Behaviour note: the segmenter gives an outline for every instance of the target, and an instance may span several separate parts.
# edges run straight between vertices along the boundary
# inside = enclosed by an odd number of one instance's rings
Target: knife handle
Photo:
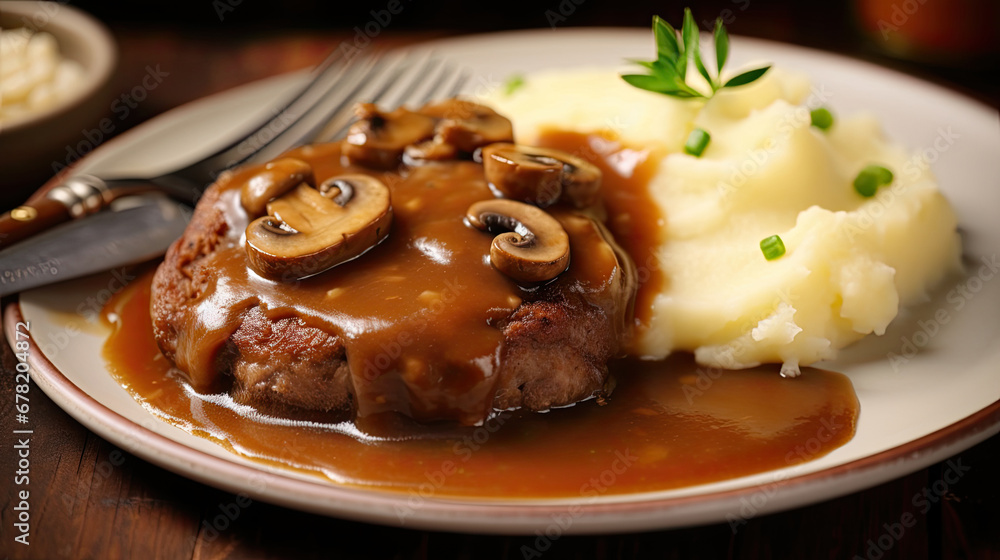
[[[20,206],[0,216],[0,249],[5,248],[49,228],[71,219],[70,209],[62,202],[49,198],[43,198],[33,203]]]
[[[111,201],[109,190],[103,180],[92,176],[81,175],[72,178],[48,191],[45,196],[18,207],[0,216],[0,249],[4,249],[20,241],[64,222],[86,216],[102,209]]]

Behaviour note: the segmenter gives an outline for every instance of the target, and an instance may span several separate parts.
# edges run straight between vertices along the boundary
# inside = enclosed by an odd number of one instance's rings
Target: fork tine
[[[409,70],[407,79],[394,81],[389,87],[368,99],[373,102],[377,102],[384,107],[393,108],[409,103],[421,105],[453,89],[452,82],[459,73],[453,66],[435,57],[429,56]],[[327,127],[318,139],[322,141],[328,141],[343,136],[353,121],[352,115],[339,115],[337,120]],[[436,65],[438,70],[433,70]]]
[[[411,70],[408,64],[410,59],[408,57],[397,60],[391,74],[387,79],[375,84],[374,91],[369,92],[366,101],[374,103],[380,103],[391,107],[391,103],[385,103],[386,99],[394,89],[398,89],[400,84],[404,82],[403,77],[407,75]]]
[[[457,73],[454,81],[448,90],[446,97],[455,97],[462,91],[470,78],[470,72],[466,70],[463,70]]]
[[[433,57],[430,65],[430,69],[426,72],[426,79],[411,91],[411,96],[408,101],[416,105],[423,105],[429,100],[431,92],[435,89],[435,86],[447,76],[450,71],[450,64],[439,58]]]
[[[301,96],[299,103],[288,107],[286,111],[277,115],[264,127],[220,156],[227,159],[225,167],[230,167],[250,161],[273,157],[287,150],[322,126],[325,118],[315,116],[319,111],[323,115],[329,115],[352,104],[371,77],[381,71],[377,57],[370,57],[358,62],[347,65],[340,71],[331,73],[314,82],[307,95]],[[258,134],[265,137],[253,143]]]
[[[279,155],[299,143],[313,139],[332,115],[342,114],[358,99],[362,98],[368,86],[387,72],[381,56],[377,54],[349,63],[336,58],[322,68],[282,111],[278,112],[261,127],[245,137],[208,157],[158,177],[99,179],[107,188],[114,190],[127,190],[152,186],[180,200],[190,202],[196,201],[206,186],[218,177],[222,171],[249,162],[265,161]]]
[[[408,57],[392,59],[382,71],[371,76],[365,85],[352,98],[352,102],[376,102],[396,83],[407,68]],[[313,140],[319,140],[323,141],[338,137],[345,132],[353,118],[353,114],[349,107],[339,107],[335,110],[328,112],[321,120],[321,126],[308,139]]]
[[[311,76],[310,81],[301,88],[294,97],[290,99],[281,107],[275,111],[276,115],[286,112],[294,105],[298,103],[311,92],[320,83],[328,76],[328,73],[350,67],[347,65],[339,65],[343,60],[343,56],[341,56],[339,50],[334,50],[318,65],[310,72]],[[263,126],[257,128],[254,132],[260,130]]]
[[[383,107],[394,108],[403,104],[422,83],[427,80],[429,75],[426,69],[434,63],[433,59],[425,58],[415,64],[411,64],[413,57],[406,57],[399,60],[398,72],[394,72],[392,79],[376,85],[365,100],[382,105]],[[320,139],[327,140],[338,138],[345,134],[353,119],[351,114],[341,114],[324,129],[324,133],[319,136]],[[406,79],[399,79],[404,75]]]
[[[431,89],[424,94],[423,99],[424,103],[434,100],[445,98],[455,97],[460,91],[465,83],[468,79],[468,71],[457,69],[449,65],[446,69],[446,73],[436,80]]]
[[[266,160],[277,156],[298,144],[318,137],[335,122],[350,118],[350,108],[355,102],[380,97],[397,82],[400,75],[405,72],[412,57],[388,57],[380,55],[374,55],[359,62],[348,64],[338,71],[324,70],[325,75],[313,80],[307,90],[298,96],[298,102],[290,105],[284,114],[279,114],[264,127],[230,148],[202,162],[204,167],[217,171],[249,162]],[[251,143],[258,134],[268,138]],[[346,123],[341,129],[346,130]]]
[[[453,82],[454,69],[428,54],[423,57],[395,57],[387,63],[389,57],[371,56],[356,64],[335,53],[317,67],[309,81],[267,121],[252,132],[211,155],[187,166],[158,176],[130,177],[76,177],[77,184],[87,189],[87,207],[91,213],[107,206],[110,201],[123,194],[152,190],[165,193],[185,202],[196,202],[204,190],[222,171],[239,164],[271,158],[302,142],[317,140],[319,131],[336,130],[339,136],[351,122],[348,109],[356,100],[368,98],[376,101],[388,99],[398,104],[432,98],[448,83],[455,91],[464,80]],[[53,204],[66,206],[66,212],[53,210],[52,220],[36,222],[43,228],[77,217],[69,212],[69,205],[57,201]],[[83,198],[66,183],[54,187],[71,194],[74,200]],[[24,236],[39,231],[21,228]]]
[[[407,78],[396,81],[372,100],[378,103],[387,109],[394,109],[402,105],[405,101],[414,97],[414,93],[424,81],[428,80],[428,77],[432,75],[431,70],[437,62],[436,58],[428,55],[406,69]]]
[[[176,172],[180,175],[193,175],[206,168],[223,169],[240,163],[252,155],[255,150],[247,148],[247,143],[263,131],[279,132],[295,123],[296,119],[288,117],[301,113],[316,102],[319,95],[327,93],[331,87],[330,82],[336,84],[343,75],[353,69],[354,65],[346,64],[339,50],[336,50],[329,55],[312,71],[310,80],[290,99],[274,112],[273,116],[230,144],[218,150],[209,156]]]
[[[196,165],[214,172],[249,162],[270,159],[304,141],[329,139],[343,136],[353,119],[350,109],[354,103],[361,100],[375,102],[392,109],[407,101],[423,103],[450,91],[457,91],[464,81],[451,66],[429,53],[419,57],[400,55],[375,55],[360,61],[338,65],[339,59],[328,59],[304,89],[265,125],[243,139]]]
[[[376,57],[365,61],[364,67],[353,73],[349,79],[335,82],[335,92],[319,99],[311,106],[305,109],[301,115],[294,116],[294,120],[288,127],[278,132],[264,145],[262,145],[243,161],[263,161],[274,157],[303,142],[311,140],[327,127],[331,120],[350,113],[351,108],[356,101],[366,98],[366,92],[372,85],[386,80],[386,76],[394,74],[394,65],[387,67]]]

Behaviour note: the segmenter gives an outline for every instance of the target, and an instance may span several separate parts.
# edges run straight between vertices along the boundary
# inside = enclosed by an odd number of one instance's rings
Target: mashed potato
[[[649,187],[666,220],[657,254],[664,277],[663,289],[654,297],[650,322],[639,332],[634,353],[659,358],[675,350],[692,351],[701,364],[738,369],[768,362],[783,362],[785,374],[798,374],[798,366],[836,357],[837,350],[871,333],[882,334],[901,306],[920,299],[945,273],[959,266],[960,246],[954,214],[925,164],[885,138],[872,117],[835,115],[835,124],[825,132],[810,125],[809,109],[823,104],[823,91],[813,90],[806,78],[772,69],[760,80],[745,87],[723,90],[708,102],[683,101],[629,87],[611,70],[556,72],[528,76],[525,85],[511,95],[497,95],[484,101],[512,119],[519,142],[532,145],[546,128],[583,132],[612,131],[627,145],[647,149],[662,159]],[[868,164],[879,164],[895,172],[894,183],[880,188],[874,198],[864,198],[853,189],[853,179]],[[711,142],[700,159],[683,153],[684,141],[695,126],[711,133]],[[782,258],[765,260],[758,242],[777,233],[788,250]]]
[[[6,122],[42,111],[55,105],[72,94],[73,90],[79,87],[83,74],[82,68],[78,62],[61,57],[57,41],[51,34],[44,32],[34,32],[26,28],[0,29],[0,122]]]

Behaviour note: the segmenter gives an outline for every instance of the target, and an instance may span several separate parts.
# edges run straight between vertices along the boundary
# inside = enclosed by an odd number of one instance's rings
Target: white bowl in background
[[[56,38],[61,56],[76,61],[83,69],[82,78],[71,93],[48,107],[0,124],[0,211],[7,210],[13,200],[24,199],[47,178],[55,173],[54,163],[63,161],[66,147],[79,141],[85,128],[93,128],[102,116],[110,111],[110,79],[117,60],[116,44],[109,31],[97,20],[81,11],[63,3],[27,1],[0,1],[0,27],[7,29],[26,27],[35,31],[45,31]]]

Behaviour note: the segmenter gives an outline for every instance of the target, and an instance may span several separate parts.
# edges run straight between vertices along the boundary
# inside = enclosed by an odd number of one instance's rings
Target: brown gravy
[[[262,166],[243,167],[221,182],[224,189],[218,204],[230,226],[224,240],[203,262],[212,275],[196,309],[186,312],[178,331],[177,364],[201,393],[217,387],[220,374],[214,362],[250,307],[259,305],[271,320],[294,316],[327,332],[336,333],[344,343],[360,417],[393,410],[421,420],[453,419],[472,425],[491,414],[498,367],[504,351],[504,336],[495,321],[509,316],[523,302],[537,297],[542,291],[523,288],[493,268],[487,258],[493,237],[468,226],[460,219],[473,202],[494,198],[483,176],[482,165],[467,160],[416,166],[403,173],[378,173],[346,163],[336,142],[298,148],[285,155],[306,161],[314,168],[317,181],[347,173],[373,173],[392,189],[393,223],[389,238],[355,260],[339,265],[336,270],[299,280],[277,281],[258,276],[248,268],[242,235],[248,219],[239,203],[239,190]],[[626,329],[632,291],[619,289],[622,271],[614,249],[605,239],[606,232],[582,211],[555,207],[548,210],[563,226],[570,239],[570,267],[545,288],[584,295],[586,304],[603,308],[613,324],[611,336],[618,340]]]
[[[662,490],[717,481],[798,464],[824,455],[852,438],[859,405],[849,379],[841,374],[806,367],[797,379],[782,379],[776,366],[729,372],[699,369],[686,354],[662,362],[620,361],[611,364],[619,386],[604,407],[591,401],[543,414],[505,413],[478,427],[412,430],[403,420],[397,427],[400,438],[372,439],[358,433],[352,424],[316,424],[267,418],[234,404],[223,394],[201,396],[161,354],[154,343],[149,312],[149,273],[109,301],[105,309],[115,328],[103,349],[113,375],[137,399],[157,415],[188,432],[214,441],[235,453],[262,463],[278,465],[346,484],[438,496],[529,498],[592,496]]]
[[[590,401],[545,413],[503,413],[480,426],[420,425],[393,413],[373,411],[358,423],[323,424],[266,417],[249,408],[237,405],[225,394],[193,390],[189,379],[160,354],[153,339],[149,313],[150,273],[110,300],[105,309],[115,328],[103,349],[113,375],[139,401],[158,416],[188,432],[214,441],[240,456],[351,485],[439,496],[528,498],[591,496],[662,490],[713,482],[793,465],[818,458],[852,439],[859,410],[851,382],[841,374],[806,367],[799,379],[780,378],[777,365],[727,373],[698,367],[687,354],[659,362],[620,360],[609,364],[619,384],[604,407]],[[635,308],[635,322],[647,323],[653,297],[664,281],[653,255],[664,218],[645,190],[658,157],[621,146],[613,137],[549,131],[541,140],[543,146],[565,150],[597,164],[604,174],[603,202],[612,218],[606,222],[618,242],[636,260],[639,288]],[[506,298],[524,295],[487,266],[472,271],[474,277],[464,285],[486,283],[492,301],[475,302],[467,311],[473,320],[491,306],[511,306]],[[593,287],[614,273],[610,261],[592,256],[577,260],[566,280]],[[297,313],[295,300],[310,292],[308,280],[270,298],[271,313]],[[366,298],[393,296],[405,288],[386,286],[384,278],[364,278],[363,272],[351,290],[363,290]],[[410,266],[427,266],[426,255],[386,244],[363,259],[379,260],[380,250],[394,259],[412,259]],[[439,275],[417,279],[408,300],[451,279]],[[453,172],[464,174],[477,196],[491,196],[472,169],[458,165]],[[467,357],[495,351],[496,331],[483,331],[482,349],[470,344]],[[482,254],[490,238],[464,229],[454,233],[475,244],[470,254]],[[427,329],[429,337],[467,332],[459,323]],[[395,185],[394,206],[399,203],[405,222],[407,185]],[[358,320],[374,320],[365,309],[343,308]],[[203,343],[207,349],[226,335],[221,331]],[[257,301],[246,292],[237,294],[245,306]],[[243,264],[233,261],[233,275],[246,274]],[[431,339],[417,341],[412,348],[432,347]],[[317,170],[321,176],[340,170],[335,166]],[[261,279],[243,278],[244,285],[254,287]],[[321,154],[307,153],[301,155],[318,163]],[[476,385],[475,371],[463,391]]]
[[[651,315],[653,299],[665,282],[654,251],[661,241],[660,232],[664,229],[666,217],[662,215],[657,204],[651,200],[647,187],[649,181],[656,172],[659,155],[625,146],[611,133],[586,134],[559,130],[544,130],[538,140],[539,146],[561,150],[575,155],[593,163],[602,171],[602,201],[610,218],[605,222],[617,242],[636,262],[638,289],[635,301],[635,319],[638,324],[647,325]]]

